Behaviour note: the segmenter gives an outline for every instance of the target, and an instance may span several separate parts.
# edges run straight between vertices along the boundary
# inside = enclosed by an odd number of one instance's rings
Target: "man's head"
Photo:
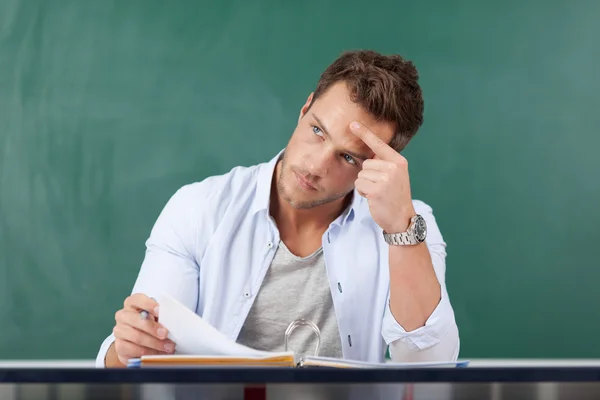
[[[424,107],[421,90],[417,82],[418,74],[413,64],[397,55],[387,56],[371,51],[354,51],[343,54],[326,69],[321,76],[316,89],[308,98],[301,110],[298,124],[286,148],[277,179],[278,193],[295,208],[306,209],[329,203],[342,198],[353,190],[354,183],[365,159],[373,157],[373,151],[350,131],[350,122],[359,121],[397,151],[403,150],[422,124]]]

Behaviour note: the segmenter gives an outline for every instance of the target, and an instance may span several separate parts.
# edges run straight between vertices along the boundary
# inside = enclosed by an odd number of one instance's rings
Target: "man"
[[[128,359],[148,354],[169,354],[178,346],[167,338],[168,332],[159,323],[160,310],[153,297],[167,292],[234,341],[257,349],[282,351],[285,331],[292,321],[303,318],[316,324],[321,334],[319,355],[376,362],[383,361],[388,344],[393,361],[457,360],[459,348],[459,336],[445,284],[445,244],[428,205],[411,197],[407,160],[400,153],[422,124],[423,100],[415,66],[399,56],[385,56],[372,51],[345,52],[326,69],[301,110],[298,123],[286,148],[269,162],[250,167],[237,167],[225,174],[182,187],[166,204],[148,239],[146,255],[132,292],[116,315],[116,326],[102,345],[97,358],[97,366],[117,367],[126,364]],[[297,328],[290,339],[290,349],[303,353],[313,353],[316,343],[312,330]],[[150,312],[151,318],[139,318],[142,311]]]

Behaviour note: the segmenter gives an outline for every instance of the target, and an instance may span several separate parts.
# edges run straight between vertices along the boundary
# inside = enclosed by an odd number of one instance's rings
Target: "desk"
[[[34,399],[142,399],[146,400],[163,399],[228,399],[268,400],[281,399],[395,399],[491,399],[495,400],[510,399],[571,400],[600,398],[600,361],[539,361],[521,362],[481,360],[466,368],[445,368],[358,370],[307,368],[303,369],[279,368],[227,368],[131,369],[111,370],[69,366],[68,361],[51,368],[50,363],[42,367],[29,363],[0,365],[0,388],[6,391],[0,393],[0,398],[9,400]]]

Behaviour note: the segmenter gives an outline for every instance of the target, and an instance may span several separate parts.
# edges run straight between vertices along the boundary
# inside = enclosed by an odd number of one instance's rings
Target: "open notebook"
[[[245,367],[304,367],[315,366],[341,368],[404,368],[427,367],[467,367],[468,361],[451,362],[401,363],[372,363],[315,356],[297,355],[293,351],[275,352],[259,351],[237,343],[224,335],[192,311],[173,298],[167,295],[163,295],[157,299],[160,308],[159,322],[169,330],[169,339],[176,343],[176,353],[172,355],[163,355],[145,356],[129,360],[128,366],[133,368],[142,367],[163,367],[167,366],[196,367],[211,367],[222,366]]]

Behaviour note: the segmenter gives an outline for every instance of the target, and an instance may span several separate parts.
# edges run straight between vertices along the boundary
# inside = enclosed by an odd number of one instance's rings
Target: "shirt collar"
[[[254,214],[260,211],[267,211],[268,214],[270,203],[270,196],[273,176],[277,163],[283,155],[285,149],[283,149],[267,163],[263,163],[258,166],[256,189],[255,195],[251,211]]]
[[[274,173],[276,165],[283,155],[285,149],[283,149],[274,157],[266,163],[260,164],[258,169],[257,176],[256,192],[251,210],[254,215],[258,212],[264,211],[268,214],[270,203],[270,197]],[[348,207],[332,224],[343,226],[345,223],[353,220],[358,209],[364,198],[358,194],[354,188],[352,201]]]

